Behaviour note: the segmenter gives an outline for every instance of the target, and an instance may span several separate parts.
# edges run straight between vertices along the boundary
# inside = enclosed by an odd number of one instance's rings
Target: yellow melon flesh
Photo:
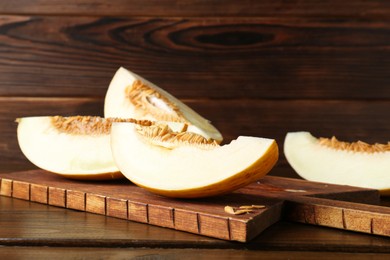
[[[132,182],[154,193],[169,197],[182,198],[193,198],[213,196],[230,192],[244,186],[261,178],[269,172],[275,164],[278,158],[278,148],[275,140],[271,139],[252,137],[240,137],[229,144],[221,146],[214,144],[199,145],[191,143],[175,145],[175,143],[156,145],[140,134],[139,128],[133,123],[114,123],[112,127],[111,136],[112,150],[115,162],[122,173]]]
[[[288,162],[292,167],[302,178],[313,181],[377,189],[384,195],[390,195],[390,151],[381,151],[373,152],[361,151],[353,145],[343,145],[343,147],[354,147],[354,150],[337,148],[326,145],[319,139],[313,136],[308,132],[291,132],[286,135],[284,146],[284,153]]]
[[[53,123],[53,117],[46,116],[40,117],[26,117],[18,119],[17,137],[19,145],[24,155],[34,164],[40,168],[48,171],[62,175],[68,178],[102,180],[120,178],[124,178],[116,166],[112,156],[110,145],[110,133],[95,134],[87,133],[68,133],[57,128]]]
[[[122,67],[117,70],[110,84],[106,94],[104,106],[104,113],[105,117],[148,119],[154,121],[179,122],[189,124],[188,131],[198,133],[207,138],[215,140],[220,143],[223,139],[221,133],[206,119],[201,116],[196,112],[169,93],[138,75]]]

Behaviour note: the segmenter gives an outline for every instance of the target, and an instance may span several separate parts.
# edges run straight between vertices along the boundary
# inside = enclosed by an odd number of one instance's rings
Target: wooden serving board
[[[378,206],[380,198],[377,190],[311,182],[295,179],[267,176],[259,181],[230,194],[209,198],[190,200],[165,198],[150,193],[134,185],[126,180],[103,182],[69,180],[57,175],[41,170],[34,170],[21,172],[0,173],[0,195],[76,210],[83,211],[155,225],[217,238],[227,240],[246,242],[254,238],[265,229],[282,218],[293,221],[385,236],[390,236],[390,208]],[[228,214],[223,209],[228,205],[234,207],[249,205],[265,205],[265,208],[257,209],[252,213],[237,215]]]

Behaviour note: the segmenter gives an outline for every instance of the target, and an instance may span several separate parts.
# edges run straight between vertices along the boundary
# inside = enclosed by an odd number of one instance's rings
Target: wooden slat
[[[89,212],[102,215],[106,215],[106,196],[100,195],[99,194],[87,193],[86,196],[86,211]]]
[[[20,181],[14,181],[12,185],[13,194],[12,195],[13,197],[26,200],[30,200],[30,185],[28,182]]]
[[[83,211],[87,210],[86,209],[86,204],[85,197],[86,199],[86,194],[83,192],[72,190],[67,190],[66,195],[66,207],[72,209]]]
[[[30,192],[31,194],[30,198],[32,202],[36,202],[44,204],[47,204],[48,202],[48,187],[43,185],[37,184],[33,184],[31,185],[30,186]]]
[[[62,188],[52,187],[48,187],[48,204],[54,206],[62,207],[66,207],[66,190]],[[33,183],[36,184],[38,183]]]
[[[280,0],[263,0],[257,1],[245,0],[241,0],[238,5],[236,1],[230,0],[225,1],[211,0],[196,1],[158,0],[151,1],[133,0],[112,0],[108,2],[104,0],[34,0],[14,0],[0,2],[0,12],[6,13],[43,14],[93,15],[116,16],[205,16],[290,16],[294,15],[305,16],[352,16],[350,15],[367,17],[376,16],[387,16],[388,12],[390,8],[388,2],[383,0],[367,1],[359,0],[345,2],[336,0],[316,1],[305,0],[288,2]]]
[[[128,201],[123,199],[119,199],[113,198],[108,197],[106,201],[107,211],[107,216],[119,218],[124,219],[128,219]]]
[[[1,185],[0,183],[1,190],[0,191],[0,195],[5,196],[11,197],[12,196],[13,182],[12,180],[6,179],[1,179],[0,181]]]
[[[390,23],[380,16],[369,19],[342,19],[310,17],[230,18],[211,17],[199,18],[119,18],[72,16],[12,16],[2,15],[0,19],[0,96],[65,96],[104,97],[109,83],[115,72],[120,66],[124,66],[155,83],[180,98],[191,99],[230,98],[298,98],[375,99],[390,98],[388,70],[390,70]]]
[[[143,223],[147,223],[149,222],[148,213],[148,203],[136,202],[129,200],[128,203],[128,219],[134,221],[140,222]]]

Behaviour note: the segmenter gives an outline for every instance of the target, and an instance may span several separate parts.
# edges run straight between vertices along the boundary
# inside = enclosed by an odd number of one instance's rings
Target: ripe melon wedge
[[[166,91],[138,75],[122,67],[117,70],[110,84],[106,94],[104,106],[104,113],[105,117],[148,119],[154,121],[179,122],[189,124],[187,131],[195,132],[207,138],[215,140],[220,143],[223,138],[220,132],[206,119],[201,116],[196,112]]]
[[[284,153],[287,160],[292,167],[302,178],[312,181],[377,189],[384,195],[390,195],[390,151],[385,150],[383,145],[371,145],[361,142],[351,143],[341,142],[334,138],[331,139],[317,138],[313,136],[308,132],[291,132],[286,135],[284,146]]]
[[[110,123],[105,119],[97,117],[60,117],[42,116],[40,117],[26,117],[17,119],[18,124],[17,131],[17,136],[19,145],[24,155],[34,164],[39,167],[48,171],[62,175],[66,178],[104,180],[109,179],[124,178],[116,166],[112,156],[110,144]]]
[[[130,123],[112,123],[111,142],[114,159],[121,172],[132,182],[154,193],[168,197],[181,198],[195,198],[212,196],[227,193],[235,190],[261,178],[269,172],[278,160],[278,147],[274,139],[241,136],[229,144],[221,146],[214,142],[208,142],[197,135],[193,136],[189,133],[177,133],[161,130],[167,126],[161,126],[158,131]],[[153,134],[160,131],[161,134]]]

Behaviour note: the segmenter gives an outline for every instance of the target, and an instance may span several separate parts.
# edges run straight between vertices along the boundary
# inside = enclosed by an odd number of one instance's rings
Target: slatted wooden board
[[[164,198],[150,193],[125,180],[106,182],[79,181],[66,179],[42,170],[34,170],[20,172],[4,173],[0,174],[1,183],[0,190],[0,195],[61,207],[145,223],[227,240],[246,242],[255,237],[268,227],[282,218],[289,220],[311,224],[369,233],[377,235],[390,236],[390,208],[374,205],[379,203],[379,193],[375,190],[352,187],[310,182],[302,180],[268,176],[261,180],[231,194],[210,198],[190,200]],[[246,205],[265,205],[264,209],[256,209],[255,212],[241,215],[233,215],[226,213],[223,208],[228,205],[235,207]]]

